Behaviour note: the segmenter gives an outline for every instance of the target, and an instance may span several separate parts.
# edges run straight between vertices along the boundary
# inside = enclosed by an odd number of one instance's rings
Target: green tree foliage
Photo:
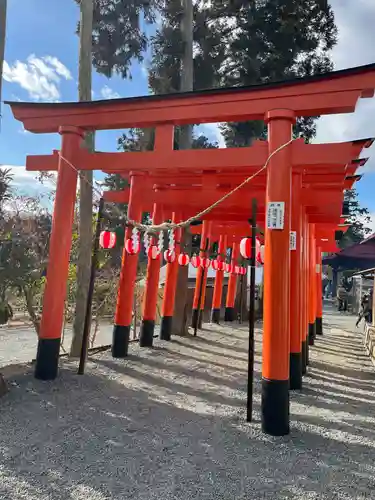
[[[343,234],[341,238],[338,242],[340,248],[345,248],[353,244],[361,242],[371,233],[371,229],[369,227],[371,220],[368,209],[361,206],[358,199],[358,195],[355,189],[345,191],[344,200],[348,205],[348,210],[349,216],[347,219],[347,223],[351,225],[349,229],[345,232]]]
[[[193,29],[194,51],[194,90],[200,90],[220,86],[221,82],[220,68],[226,59],[226,39],[232,29],[225,24],[225,15],[219,16],[215,8],[211,8],[209,3],[203,2],[195,2],[194,9],[194,24]],[[180,86],[181,65],[183,54],[183,45],[180,27],[182,12],[181,2],[177,0],[166,1],[161,13],[163,22],[151,39],[152,55],[151,65],[149,69],[149,85],[152,93],[161,94],[179,92]]]
[[[124,78],[131,78],[130,66],[133,60],[142,61],[147,47],[147,37],[145,29],[146,25],[155,22],[158,9],[163,0],[95,0],[94,9],[93,32],[93,64],[97,72],[110,78],[114,74],[118,74]],[[74,0],[79,4],[81,0]]]
[[[196,2],[194,9],[194,86],[196,90],[219,86],[245,86],[317,74],[332,70],[329,52],[336,43],[337,33],[332,8],[321,0],[307,0],[303,2],[296,0],[260,0],[256,2],[213,0],[209,2]],[[178,92],[182,50],[179,23],[181,13],[180,2],[176,0],[170,0],[162,11],[163,23],[152,39],[152,61],[149,80],[151,90],[156,93]],[[267,136],[264,122],[243,122],[232,124],[226,124],[221,127],[227,146],[249,146],[253,139]],[[299,119],[295,132],[309,140],[315,133],[314,118]]]
[[[230,53],[226,66],[228,70],[223,73],[223,83],[230,86],[251,85],[314,75],[332,70],[332,63],[330,59],[330,52],[337,40],[337,33],[332,9],[327,2],[320,0],[307,0],[303,2],[296,0],[264,0],[257,2],[236,1],[232,3],[232,21],[235,25],[235,34],[230,43]],[[264,135],[265,131],[262,122],[225,125],[222,130],[227,146],[248,146],[254,138]],[[309,140],[315,135],[315,122],[313,118],[298,120],[295,133]]]
[[[41,303],[41,295],[45,279],[45,272],[47,264],[52,217],[45,209],[41,208],[41,200],[37,197],[20,196],[15,194],[12,198],[9,209],[5,213],[0,222],[0,293],[1,301],[6,302],[7,293],[16,292],[24,302],[29,316],[38,334],[39,331],[39,311]]]
[[[10,169],[0,168],[0,217],[2,216],[4,204],[5,203],[10,200],[11,196],[11,184],[13,177]]]

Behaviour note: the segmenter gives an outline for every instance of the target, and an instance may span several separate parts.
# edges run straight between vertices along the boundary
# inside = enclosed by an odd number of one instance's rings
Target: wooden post
[[[250,279],[250,293],[249,316],[249,328],[248,351],[248,372],[247,395],[247,422],[252,422],[253,402],[253,389],[254,367],[255,343],[254,335],[255,329],[255,286],[256,264],[256,238],[257,232],[256,228],[257,208],[257,204],[256,199],[253,199],[252,206],[252,240],[251,253],[250,268],[251,272]]]
[[[112,356],[115,358],[122,358],[127,356],[131,328],[134,290],[138,261],[138,254],[127,254],[124,246],[122,258],[122,263],[119,283],[115,319],[112,342]],[[128,218],[137,222],[141,222],[142,212],[142,201],[145,197],[144,182],[144,173],[131,173],[130,178],[130,194],[128,208]],[[126,230],[125,239],[131,238],[132,230],[129,226]]]
[[[93,245],[91,265],[90,280],[87,301],[82,343],[79,366],[78,370],[78,374],[83,375],[87,356],[89,338],[90,334],[90,322],[91,317],[93,293],[94,291],[95,278],[98,262],[98,256],[99,242],[101,227],[101,222],[103,214],[104,202],[103,198],[101,198],[99,204],[97,219],[96,230]]]
[[[86,319],[86,309],[91,267],[92,232],[93,193],[92,189],[93,179],[93,172],[89,170],[80,172],[79,213],[80,213],[79,222],[79,241],[77,271],[77,291],[75,312],[73,324],[73,337],[70,351],[70,355],[74,357],[79,357],[82,346],[83,332]],[[93,22],[94,0],[81,0],[80,5],[80,36],[79,59],[79,81],[78,88],[80,101],[91,101],[92,97],[92,38]],[[86,132],[85,137],[85,147],[92,153],[95,148],[94,141],[95,137],[93,132]],[[89,320],[91,325],[91,316]]]
[[[152,259],[149,255],[147,269],[146,286],[143,303],[143,311],[139,342],[141,347],[152,347],[155,327],[155,323],[159,285],[160,265],[162,258],[161,253],[156,259]],[[153,224],[160,224],[163,219],[163,214],[160,205],[155,203],[153,211]],[[154,244],[158,245],[158,241],[154,240]]]
[[[302,176],[300,173],[294,173],[292,177],[292,202],[291,225],[291,236],[290,245],[291,254],[290,269],[291,273],[290,278],[290,390],[297,390],[302,388],[302,317],[303,317],[301,296],[302,294],[302,280],[303,268],[301,254],[302,222],[301,200]]]
[[[2,103],[2,91],[3,69],[4,59],[5,53],[6,31],[7,4],[7,0],[0,0],[0,103]]]
[[[77,171],[64,161],[62,156],[74,165],[76,153],[79,151],[81,142],[83,138],[83,131],[75,127],[61,127],[60,132],[62,139],[61,155],[59,161],[52,227],[47,275],[43,301],[43,311],[41,321],[35,370],[35,377],[44,380],[51,380],[56,378],[58,370],[58,362],[62,329],[64,316],[64,311],[72,236],[72,229],[77,183]]]
[[[292,161],[291,146],[283,149],[269,161],[267,173],[266,208],[267,209],[265,236],[264,293],[264,323],[263,346],[262,383],[262,428],[265,433],[276,436],[289,434],[289,352],[290,334],[288,321],[289,317],[290,245],[290,214]],[[281,109],[271,111],[267,114],[269,149],[270,154],[284,144],[291,140],[292,134],[292,126],[295,121],[294,112],[287,110]],[[281,203],[281,205],[271,205],[271,203]]]

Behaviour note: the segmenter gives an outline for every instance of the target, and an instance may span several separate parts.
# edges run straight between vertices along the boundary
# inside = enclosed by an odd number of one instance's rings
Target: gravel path
[[[349,331],[355,318],[338,315],[329,310],[326,314],[325,336],[318,340],[311,355],[311,367],[302,393],[293,393],[291,409],[292,433],[286,438],[271,438],[260,433],[259,414],[259,373],[257,373],[254,424],[248,425],[243,421],[246,389],[246,328],[210,327],[199,333],[200,337],[179,339],[169,343],[156,342],[156,348],[141,350],[134,344],[131,348],[132,354],[127,361],[113,360],[107,352],[91,358],[85,377],[75,375],[76,365],[68,361],[63,362],[59,380],[49,383],[34,381],[30,368],[21,367],[11,375],[11,392],[0,400],[0,500],[81,500],[156,500],[343,499],[374,499],[375,475],[375,426],[374,369],[363,351],[360,334]],[[257,346],[256,370],[260,369],[260,342]]]
[[[33,326],[25,326],[9,327],[5,325],[0,327],[0,368],[11,364],[31,362],[35,358],[37,349],[37,336]],[[112,340],[113,324],[104,323],[101,324],[94,343],[93,347],[106,345],[110,345]],[[66,352],[69,352],[72,338],[72,330],[69,325],[64,331],[63,346]],[[139,326],[137,330],[139,336]],[[60,352],[64,352],[63,348]]]

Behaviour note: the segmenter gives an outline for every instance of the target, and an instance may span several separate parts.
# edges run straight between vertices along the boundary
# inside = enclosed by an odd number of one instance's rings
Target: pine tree
[[[344,203],[347,203],[349,217],[347,219],[347,223],[351,225],[348,230],[344,232],[338,243],[341,248],[345,248],[351,245],[362,241],[371,233],[371,229],[369,227],[371,220],[368,209],[361,206],[358,197],[358,192],[354,189],[350,189],[345,192],[344,197]]]
[[[158,9],[163,5],[163,0],[133,0],[129,1],[109,0],[95,0],[94,6],[93,27],[93,65],[97,72],[109,78],[118,73],[122,78],[131,78],[131,65],[133,60],[142,61],[147,45],[146,25],[155,22]],[[81,0],[74,0],[79,4]]]
[[[321,0],[307,0],[303,2],[299,0],[262,0],[256,2],[213,0],[209,2],[196,2],[194,8],[194,89],[199,90],[207,88],[229,86],[244,86],[317,74],[332,70],[332,65],[329,53],[336,43],[337,33],[332,8]],[[176,92],[179,87],[179,72],[182,50],[181,35],[179,31],[179,22],[181,11],[179,0],[170,0],[163,10],[163,24],[152,39],[152,60],[149,80],[151,92],[160,93]],[[266,129],[263,122],[242,122],[233,124],[224,124],[221,128],[227,146],[248,146],[256,138],[266,138]],[[299,119],[295,132],[308,140],[315,135],[315,118]]]
[[[302,2],[298,0],[264,0],[257,2],[247,2],[238,0],[229,3],[230,19],[233,26],[233,33],[228,41],[228,57],[222,70],[223,76],[222,85],[228,86],[249,85],[278,81],[317,74],[332,70],[333,65],[330,59],[330,52],[337,40],[337,30],[332,9],[324,0],[307,0]],[[257,122],[229,124],[221,127],[227,146],[242,146],[249,145],[253,139],[265,134],[264,124]],[[313,118],[298,120],[296,133],[308,140],[315,135],[315,122]],[[216,2],[221,9],[224,2],[220,0]]]

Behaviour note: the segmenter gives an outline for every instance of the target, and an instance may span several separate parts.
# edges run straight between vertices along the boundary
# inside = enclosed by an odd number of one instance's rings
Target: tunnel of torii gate
[[[306,145],[300,139],[292,142],[292,128],[298,117],[303,117],[354,112],[358,98],[373,97],[375,86],[375,64],[306,78],[249,87],[210,90],[169,95],[77,103],[33,103],[9,102],[15,118],[22,122],[25,130],[35,133],[60,133],[62,140],[61,150],[45,156],[27,157],[28,170],[57,170],[57,184],[46,282],[35,372],[36,378],[51,379],[56,378],[62,327],[78,170],[100,170],[121,173],[129,178],[128,218],[139,222],[143,211],[155,210],[154,223],[174,215],[176,221],[204,208],[223,193],[263,168],[270,155],[278,150],[269,160],[267,166],[245,187],[203,217],[204,228],[208,232],[218,224],[249,221],[252,197],[258,200],[258,224],[264,228],[265,247],[264,266],[264,293],[261,414],[263,431],[272,435],[286,435],[289,431],[289,396],[290,366],[303,366],[303,344],[313,343],[316,326],[320,330],[321,312],[319,308],[318,279],[322,249],[334,244],[333,231],[344,222],[342,211],[343,190],[356,180],[356,170],[361,163],[358,157],[363,147],[369,145],[371,140],[340,144]],[[249,121],[264,120],[268,127],[268,141],[258,142],[249,148],[173,151],[174,126],[189,124]],[[154,151],[131,153],[90,153],[81,146],[86,131],[128,128],[155,128]],[[137,256],[124,253],[118,295],[112,350],[113,356],[126,356],[130,328],[132,292],[137,265]],[[280,220],[275,227],[268,216],[274,206],[278,203]],[[149,275],[146,293],[155,286],[155,273]],[[296,234],[294,249],[290,248],[291,230]],[[173,312],[169,309],[163,313],[169,318]],[[132,230],[128,227],[125,238],[129,238]]]

